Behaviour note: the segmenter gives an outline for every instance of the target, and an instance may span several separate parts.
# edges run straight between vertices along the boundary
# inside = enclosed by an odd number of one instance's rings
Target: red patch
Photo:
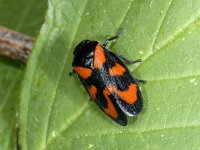
[[[123,91],[118,90],[115,86],[111,84],[107,87],[110,92],[114,92],[115,93],[123,100],[127,103],[130,104],[134,104],[137,99],[137,85],[132,83],[131,83],[127,90]]]
[[[122,76],[126,70],[125,69],[123,66],[118,63],[116,63],[115,66],[109,69],[109,74],[112,76],[116,76],[117,75]]]
[[[94,67],[99,69],[102,68],[103,65],[106,61],[106,59],[103,48],[102,49],[101,45],[97,44],[95,49],[94,58]]]
[[[74,66],[73,69],[84,79],[89,78],[92,74],[92,70],[88,68],[80,67]]]
[[[103,92],[104,95],[107,101],[107,108],[104,108],[105,113],[115,119],[118,118],[118,114],[112,102],[109,97],[110,93],[111,94],[107,88],[105,88]]]
[[[95,99],[96,99],[97,89],[94,85],[91,85],[89,89],[89,92],[92,98]]]

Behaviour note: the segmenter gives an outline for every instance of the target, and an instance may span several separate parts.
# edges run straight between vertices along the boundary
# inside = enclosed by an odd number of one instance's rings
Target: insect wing
[[[106,49],[105,50],[106,52],[107,62],[104,66],[107,70],[110,76],[110,84],[107,85],[107,87],[110,92],[116,101],[119,106],[127,115],[132,116],[137,115],[142,109],[143,104],[141,92],[136,81],[129,70],[128,69],[122,61],[112,52]]]
[[[121,109],[118,105],[114,97],[113,96],[107,88],[102,88],[102,84],[97,84],[93,85],[94,83],[95,82],[91,82],[91,78],[90,80],[85,80],[81,77],[79,75],[79,78],[83,86],[87,92],[90,96],[91,100],[93,100],[104,113],[114,121],[119,124],[124,126],[127,125],[127,118]]]

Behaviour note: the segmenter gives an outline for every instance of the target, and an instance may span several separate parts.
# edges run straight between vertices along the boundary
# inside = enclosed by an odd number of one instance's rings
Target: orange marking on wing
[[[115,119],[118,118],[118,114],[110,98],[109,97],[110,93],[108,89],[106,87],[103,92],[104,95],[107,101],[107,108],[104,108],[105,113],[109,115],[110,116]]]
[[[91,85],[89,89],[89,92],[92,98],[95,99],[96,99],[97,89],[94,85]]]
[[[94,60],[94,67],[99,69],[102,68],[103,65],[106,61],[106,59],[103,48],[102,49],[101,45],[97,44],[96,49],[95,47]]]
[[[115,66],[109,69],[109,74],[112,76],[121,75],[122,76],[125,71],[126,71],[124,67],[117,63],[116,62]]]
[[[84,79],[89,78],[91,76],[92,72],[92,70],[88,68],[80,67],[74,66],[73,69]]]
[[[134,104],[137,99],[137,85],[132,83],[131,83],[127,90],[123,91],[118,90],[115,86],[111,84],[107,87],[110,92],[114,92],[123,100],[127,103],[130,104]]]

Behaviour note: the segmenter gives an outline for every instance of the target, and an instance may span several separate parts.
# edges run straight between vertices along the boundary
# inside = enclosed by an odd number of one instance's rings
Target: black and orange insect
[[[127,62],[125,63],[132,64],[137,62],[141,62],[141,59],[134,61],[129,60],[125,57],[119,54],[114,53],[108,49],[108,43],[118,38],[118,35],[108,39],[101,45],[96,41],[84,40],[77,45],[73,53],[74,57],[72,64],[73,68],[73,73],[77,73],[80,80],[85,89],[89,95],[92,101],[94,101],[103,112],[113,120],[117,123],[124,126],[127,125],[127,118],[125,114],[130,116],[134,116],[138,114],[142,109],[143,105],[143,101],[142,97],[141,92],[138,85],[140,82],[145,83],[147,82],[144,80],[139,80],[133,77],[131,73],[126,66],[122,61]]]

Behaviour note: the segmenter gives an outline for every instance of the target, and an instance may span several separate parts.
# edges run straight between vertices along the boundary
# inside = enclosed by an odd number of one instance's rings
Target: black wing
[[[125,65],[114,53],[107,49],[105,49],[106,59],[107,57],[107,63],[105,63],[104,67],[106,68],[107,72],[109,72],[108,70],[117,64],[120,64],[125,70],[126,71],[122,74],[124,75],[118,75],[110,77],[109,81],[107,81],[107,84],[111,84],[116,86],[114,87],[117,87],[117,91],[119,91],[121,92],[115,92],[116,90],[111,89],[110,91],[112,94],[112,95],[116,101],[116,102],[123,111],[125,113],[130,116],[132,116],[136,115],[141,111],[143,106],[143,102],[141,92],[138,86],[138,84],[134,77],[132,75],[128,68]],[[135,93],[136,98],[134,101],[134,103],[127,103],[127,102],[120,94],[122,93],[125,92],[130,95]],[[130,87],[131,87],[134,86],[135,88],[131,90]],[[131,92],[126,92],[128,90]],[[112,92],[113,90],[114,92]]]
[[[127,125],[127,118],[123,111],[122,111],[114,97],[108,90],[104,85],[105,84],[101,81],[103,80],[99,80],[97,79],[101,79],[98,74],[98,73],[93,76],[92,76],[88,79],[82,79],[79,75],[79,78],[83,86],[91,98],[105,114],[109,117],[114,121],[119,124],[123,126]],[[91,86],[95,86],[97,90],[97,93],[95,94],[95,98],[93,97],[89,90]],[[92,78],[95,77],[95,79]],[[94,73],[96,73],[95,71]]]

